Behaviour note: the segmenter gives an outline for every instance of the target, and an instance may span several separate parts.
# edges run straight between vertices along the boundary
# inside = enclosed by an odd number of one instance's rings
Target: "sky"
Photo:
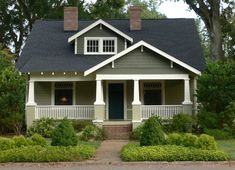
[[[166,15],[168,19],[169,18],[197,18],[197,16],[194,11],[190,10],[189,12],[188,5],[182,1],[175,2],[171,1],[170,2],[168,1],[164,1],[160,6],[158,9],[160,10],[158,11]]]

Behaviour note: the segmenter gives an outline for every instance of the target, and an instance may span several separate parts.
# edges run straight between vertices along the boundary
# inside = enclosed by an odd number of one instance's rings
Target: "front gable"
[[[123,72],[130,73],[130,72],[132,68],[133,73],[131,74],[139,74],[137,73],[141,68],[141,70],[145,70],[145,69],[149,70],[145,73],[156,73],[165,74],[170,70],[166,68],[170,68],[171,72],[176,73],[176,71],[182,70],[186,70],[200,76],[201,72],[200,71],[181,61],[176,58],[153,46],[143,41],[139,41],[139,42],[131,46],[125,50],[104,61],[89,69],[84,72],[85,76],[90,74],[91,73],[100,69],[104,68],[103,70],[107,69],[108,68],[107,64],[112,64],[111,68],[115,68],[115,62],[117,61],[119,67],[122,73]],[[124,61],[119,59],[124,58],[125,58],[125,56],[130,56]],[[148,53],[143,53],[145,48],[146,50],[147,48]],[[175,65],[177,69],[173,69]],[[127,70],[123,69],[126,68]]]

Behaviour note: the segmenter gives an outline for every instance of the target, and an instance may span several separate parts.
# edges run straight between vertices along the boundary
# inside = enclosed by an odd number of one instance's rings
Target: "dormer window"
[[[85,37],[84,40],[84,54],[116,54],[117,52],[117,38],[115,37]]]

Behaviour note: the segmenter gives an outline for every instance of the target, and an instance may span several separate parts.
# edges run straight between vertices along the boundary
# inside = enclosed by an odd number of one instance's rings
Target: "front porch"
[[[96,80],[92,79],[88,80],[76,80],[73,78],[72,80],[65,76],[59,79],[48,78],[46,79],[38,78],[36,79],[32,78],[29,82],[28,94],[26,108],[26,115],[27,127],[29,127],[35,119],[45,118],[62,119],[66,116],[68,119],[91,120],[96,124],[100,126],[104,125],[106,121],[114,122],[127,121],[132,122],[134,128],[144,120],[155,115],[165,119],[170,119],[175,115],[180,113],[191,114],[193,110],[191,106],[196,106],[196,99],[194,95],[196,88],[196,79],[189,80],[189,75],[128,75],[96,75]]]

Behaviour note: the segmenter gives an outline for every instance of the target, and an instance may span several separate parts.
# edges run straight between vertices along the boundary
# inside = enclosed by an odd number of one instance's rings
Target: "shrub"
[[[182,141],[183,145],[183,146],[188,147],[193,147],[197,146],[198,138],[197,136],[189,133],[187,133],[183,135],[183,143]]]
[[[56,126],[56,121],[52,119],[48,118],[42,118],[39,120],[37,120],[33,122],[33,123],[27,131],[27,136],[31,136],[36,133],[41,135],[41,136],[50,138],[51,137],[54,130]]]
[[[218,129],[204,129],[204,132],[209,135],[214,137],[216,139],[231,139],[232,138],[232,134],[230,132]]]
[[[6,150],[10,149],[15,148],[15,144],[14,140],[7,138],[2,138],[1,136],[0,141],[0,151],[5,150]]]
[[[141,147],[137,145],[132,144],[128,144],[122,148],[121,154],[121,158],[126,161],[219,161],[228,160],[228,157],[224,152],[215,150],[205,150],[194,148],[185,147],[181,146],[169,145],[147,146]]]
[[[179,115],[174,115],[173,117],[171,127],[172,125],[171,129],[176,132],[180,132],[184,133],[191,132],[192,130],[192,117],[190,115],[182,114],[177,114]]]
[[[215,139],[214,141],[214,137],[204,134],[203,134],[199,136],[197,144],[198,148],[199,148],[207,150],[215,150],[217,149],[217,145]]]
[[[203,111],[199,113],[198,112],[197,118],[199,126],[203,129],[215,129],[220,127],[219,124],[219,119],[217,113],[208,112],[204,111]]]
[[[62,121],[57,127],[54,131],[53,135],[52,136],[52,141],[51,145],[56,146],[76,146],[78,142],[78,139],[75,132],[73,127],[70,121],[66,119],[63,119]]]
[[[173,134],[169,134],[166,139],[166,143],[170,145],[182,145],[183,141],[183,138],[181,134],[177,133],[171,133]]]
[[[0,152],[0,162],[47,162],[68,161],[80,161],[82,160],[91,158],[95,153],[95,148],[91,146],[85,145],[81,145],[73,147],[69,146],[68,147],[60,146],[53,146],[55,147],[49,146],[45,147],[39,146],[28,146],[20,148],[11,149]]]
[[[160,124],[156,118],[157,117],[151,117],[144,123],[141,136],[140,139],[140,145],[142,146],[159,145],[164,144],[165,142],[165,138],[164,133]]]
[[[21,136],[14,136],[12,139],[14,140],[16,148],[17,147],[26,146],[33,145],[33,143],[30,139],[23,137],[25,136],[19,135]]]
[[[143,124],[140,125],[133,130],[130,136],[131,139],[134,140],[140,140],[141,134],[142,134]]]
[[[235,101],[233,102],[231,102],[227,107],[226,105],[225,111],[220,114],[221,116],[222,122],[228,126],[228,127],[232,127],[233,126],[233,122],[235,118]]]
[[[77,133],[82,131],[87,125],[92,125],[92,122],[91,121],[83,120],[72,120],[72,125]]]
[[[106,134],[104,130],[94,125],[88,125],[83,129],[80,139],[85,141],[92,140],[104,140],[106,138]]]
[[[46,139],[41,136],[42,135],[37,134],[35,134],[30,137],[30,138],[32,141],[34,145],[47,146],[47,141],[45,140]]]

